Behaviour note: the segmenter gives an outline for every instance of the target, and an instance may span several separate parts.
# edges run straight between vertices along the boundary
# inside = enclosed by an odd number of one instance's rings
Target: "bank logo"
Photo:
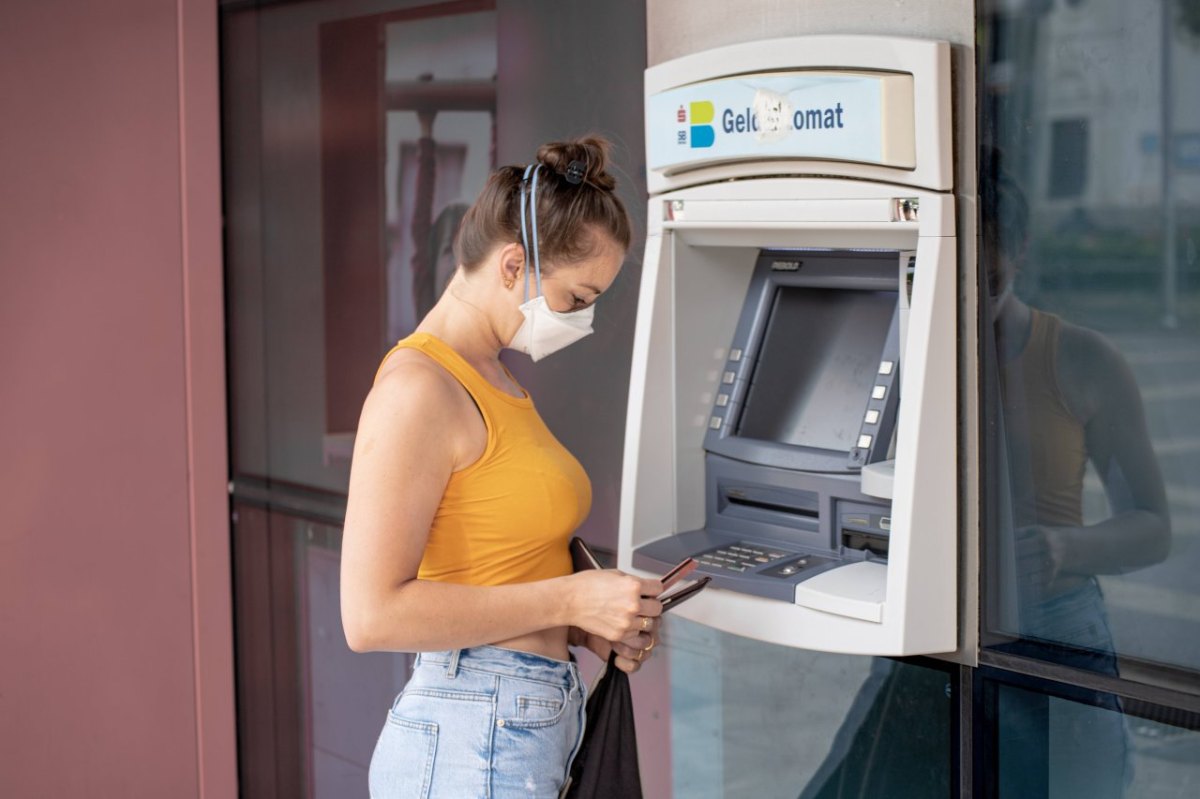
[[[687,126],[677,131],[677,144],[694,148],[705,148],[713,146],[715,139],[715,130],[712,124],[715,118],[715,110],[711,101],[695,101],[689,103],[687,107],[680,105],[676,112],[676,122]]]

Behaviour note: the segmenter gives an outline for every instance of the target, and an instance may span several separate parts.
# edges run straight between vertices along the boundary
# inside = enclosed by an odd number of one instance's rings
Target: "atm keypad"
[[[740,573],[755,569],[775,561],[793,556],[794,553],[776,549],[764,548],[745,542],[708,551],[695,556],[702,566]]]

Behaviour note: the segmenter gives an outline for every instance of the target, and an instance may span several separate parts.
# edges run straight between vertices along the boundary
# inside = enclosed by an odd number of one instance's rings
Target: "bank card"
[[[666,573],[660,580],[663,586],[664,592],[673,585],[687,576],[699,566],[699,562],[693,558],[689,557],[682,561]]]
[[[699,580],[660,599],[663,613],[665,613],[698,593],[708,585],[712,578],[708,575]]]

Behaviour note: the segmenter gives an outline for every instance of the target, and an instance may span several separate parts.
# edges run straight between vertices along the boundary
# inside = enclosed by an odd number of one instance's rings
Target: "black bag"
[[[628,675],[615,666],[615,650],[608,658],[606,669],[594,688],[586,706],[586,727],[580,748],[572,765],[565,795],[566,799],[642,799],[633,709]]]

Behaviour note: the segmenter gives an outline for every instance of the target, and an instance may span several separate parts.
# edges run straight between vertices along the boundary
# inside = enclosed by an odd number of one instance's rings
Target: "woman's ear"
[[[506,290],[510,290],[523,278],[525,265],[524,249],[520,244],[512,243],[504,246],[500,251],[499,264],[501,280]]]

